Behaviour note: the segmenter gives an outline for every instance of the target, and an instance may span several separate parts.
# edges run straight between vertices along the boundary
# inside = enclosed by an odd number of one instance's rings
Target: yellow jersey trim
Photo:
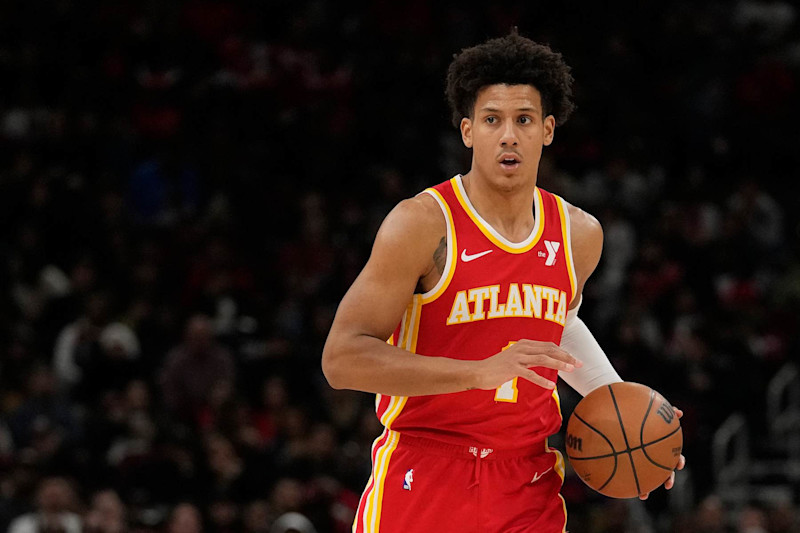
[[[366,500],[366,506],[363,517],[363,521],[364,531],[375,532],[379,531],[381,516],[382,502],[388,469],[391,457],[399,442],[399,433],[392,431],[387,428],[384,432],[388,432],[388,437],[386,441],[377,451],[375,458],[375,463],[372,476],[374,483],[369,495]]]
[[[408,306],[402,318],[399,335],[400,341],[397,346],[410,352],[415,353],[418,337],[423,298],[421,294],[415,294]],[[388,406],[380,418],[380,422],[389,430],[392,424],[402,411],[407,402],[408,397],[400,396],[391,396]],[[376,410],[379,405],[382,395],[376,395]]]
[[[428,303],[433,301],[443,294],[449,285],[455,272],[455,268],[457,263],[457,254],[458,246],[452,214],[449,206],[441,194],[436,190],[431,187],[422,192],[431,195],[438,203],[445,217],[447,232],[447,257],[443,273],[436,285],[430,290],[422,294],[423,303]]]
[[[563,415],[561,411],[560,397],[558,393],[557,388],[553,388],[552,396],[556,404],[560,419],[563,424]]]
[[[562,237],[564,244],[564,252],[567,263],[567,267],[570,281],[571,291],[570,306],[576,297],[577,283],[577,278],[575,273],[571,242],[571,233],[570,218],[565,201],[561,197],[554,195],[557,201],[561,221],[562,233]]]
[[[546,449],[546,453],[554,453],[556,457],[555,465],[554,469],[561,479],[562,487],[565,477],[565,463],[561,452],[551,447],[546,443],[545,447]],[[562,533],[568,533],[566,528],[568,516],[566,503],[563,497],[559,492],[558,496],[561,500],[564,518],[564,525],[562,529]]]
[[[412,299],[411,314],[409,329],[410,330],[406,346],[407,350],[413,353],[416,353],[420,322],[422,311],[422,306],[425,302],[423,296],[419,294],[415,294]]]
[[[408,340],[412,317],[413,307],[413,299],[407,306],[402,319],[399,333],[397,346],[401,348],[406,349],[407,344]]]

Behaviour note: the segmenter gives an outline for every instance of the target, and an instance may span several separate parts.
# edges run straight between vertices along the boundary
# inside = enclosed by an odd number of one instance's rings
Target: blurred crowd
[[[682,409],[691,506],[675,512],[661,490],[640,507],[601,498],[570,474],[564,486],[573,531],[596,533],[652,531],[766,533],[799,532],[797,502],[754,502],[734,508],[716,496],[709,449],[714,430],[733,411],[745,413],[756,435],[764,430],[764,389],[770,378],[797,355],[800,318],[799,199],[792,193],[800,164],[800,13],[791,1],[769,0],[652,3],[629,0],[591,4],[514,2],[492,3],[363,0],[340,5],[330,0],[41,1],[11,0],[0,3],[0,331],[0,530],[32,532],[347,532],[369,472],[371,442],[381,431],[370,395],[329,389],[320,371],[320,353],[338,302],[366,260],[377,226],[396,202],[468,168],[469,156],[449,122],[443,92],[446,66],[458,50],[519,26],[522,34],[554,46],[573,68],[578,111],[558,132],[542,163],[539,184],[599,217],[605,231],[604,259],[587,287],[582,313],[624,379],[650,384]],[[560,389],[566,416],[579,398],[567,387]]]

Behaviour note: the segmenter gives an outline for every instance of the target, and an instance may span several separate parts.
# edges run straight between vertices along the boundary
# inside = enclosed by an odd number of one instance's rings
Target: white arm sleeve
[[[583,366],[575,369],[571,372],[559,372],[559,376],[569,385],[583,396],[600,386],[623,381],[611,364],[608,358],[584,322],[577,316],[580,305],[568,312],[560,346],[566,351],[583,362]]]

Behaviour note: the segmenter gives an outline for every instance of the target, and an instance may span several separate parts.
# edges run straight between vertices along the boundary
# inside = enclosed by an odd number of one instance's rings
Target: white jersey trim
[[[435,199],[441,210],[445,220],[447,233],[446,240],[447,247],[446,262],[442,273],[435,286],[428,291],[422,294],[422,299],[426,302],[439,291],[451,277],[449,274],[454,267],[453,260],[454,233],[454,229],[451,224],[451,217],[449,213],[448,207],[444,205],[443,200],[438,193],[431,189],[427,189],[421,192],[427,194]]]

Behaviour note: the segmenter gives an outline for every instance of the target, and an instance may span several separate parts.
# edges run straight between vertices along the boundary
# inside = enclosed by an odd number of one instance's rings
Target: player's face
[[[477,95],[473,117],[462,119],[461,126],[462,138],[465,145],[473,149],[472,170],[507,191],[530,182],[535,183],[543,147],[552,144],[555,122],[553,115],[544,116],[540,92],[530,85],[513,85],[495,84],[482,89]]]

